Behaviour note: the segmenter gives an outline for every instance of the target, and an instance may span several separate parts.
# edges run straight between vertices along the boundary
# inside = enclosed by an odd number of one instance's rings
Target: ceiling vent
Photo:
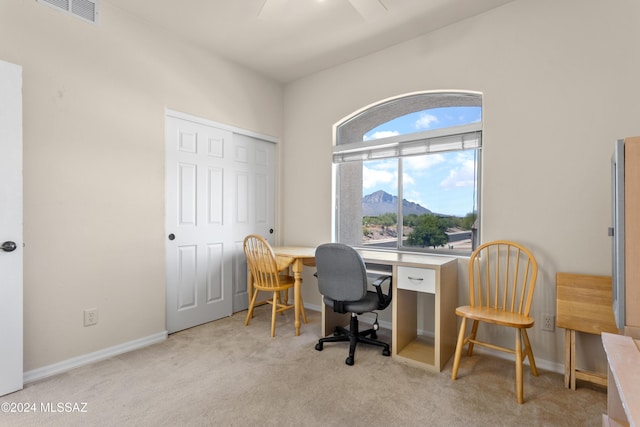
[[[39,3],[47,5],[63,11],[77,17],[95,24],[97,21],[98,10],[97,12],[98,0],[37,0]]]

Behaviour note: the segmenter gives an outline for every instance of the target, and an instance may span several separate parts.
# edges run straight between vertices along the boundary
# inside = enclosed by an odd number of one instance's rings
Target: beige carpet
[[[515,369],[512,362],[483,355],[463,358],[459,378],[456,382],[450,381],[451,361],[442,373],[434,373],[403,365],[392,358],[382,356],[379,349],[363,346],[357,349],[355,366],[344,365],[348,347],[345,343],[327,344],[321,353],[313,347],[320,333],[320,313],[309,312],[309,323],[302,326],[301,336],[294,337],[292,312],[280,316],[275,339],[269,336],[269,307],[260,307],[249,327],[243,325],[244,313],[174,334],[164,342],[27,385],[24,390],[0,398],[0,402],[36,404],[36,412],[20,414],[0,413],[0,425],[7,426],[370,426],[601,426],[601,416],[606,410],[606,395],[604,391],[583,386],[574,391],[563,388],[563,376],[541,370],[539,378],[531,376],[529,369],[525,368],[524,405],[517,405],[514,388]],[[42,406],[56,409],[61,402],[63,409],[85,409],[78,413],[42,412]]]

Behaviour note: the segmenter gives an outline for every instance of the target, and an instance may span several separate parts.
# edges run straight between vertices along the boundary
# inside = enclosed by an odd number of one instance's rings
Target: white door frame
[[[279,143],[279,138],[272,136],[236,127],[189,114],[170,109],[166,109],[165,115],[213,127],[229,131],[235,133],[252,137],[277,144]]]
[[[7,242],[6,248],[0,251],[0,270],[2,274],[0,281],[0,343],[3,348],[0,352],[0,396],[23,388],[23,216],[22,196],[23,192],[22,175],[22,66],[0,61],[0,211],[0,244]]]

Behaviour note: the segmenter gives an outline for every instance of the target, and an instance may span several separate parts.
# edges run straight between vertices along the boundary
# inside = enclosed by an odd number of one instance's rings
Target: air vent
[[[97,23],[97,17],[98,13],[97,9],[98,5],[98,0],[37,0],[38,2],[58,9],[92,23]]]

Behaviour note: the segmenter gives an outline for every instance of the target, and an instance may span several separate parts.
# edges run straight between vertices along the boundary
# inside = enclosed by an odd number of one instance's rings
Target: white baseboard
[[[23,375],[23,381],[25,384],[39,380],[71,370],[75,368],[99,361],[134,350],[148,346],[166,340],[168,333],[165,331],[128,342],[87,354],[76,357],[60,362],[25,372]]]
[[[304,303],[305,310],[309,310],[314,311],[321,312],[321,306],[313,304]]]
[[[543,370],[560,374],[564,374],[564,364],[542,359],[536,358],[534,353],[534,357],[537,367]],[[477,353],[491,355],[502,359],[511,360],[515,360],[515,357],[503,352],[480,346],[474,346],[474,353]],[[321,311],[321,307],[313,304],[305,304],[305,309],[316,311]],[[392,326],[391,322],[380,321],[380,327],[382,328],[391,330]],[[433,338],[434,336],[433,332],[427,331],[418,331],[420,335],[425,335],[426,337]],[[363,314],[364,320],[368,320],[373,321],[374,317],[373,315],[369,318],[367,314]],[[528,358],[523,363],[528,366],[529,363]]]

